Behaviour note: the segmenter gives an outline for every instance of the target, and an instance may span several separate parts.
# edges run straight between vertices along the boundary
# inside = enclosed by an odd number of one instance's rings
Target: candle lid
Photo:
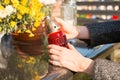
[[[48,34],[49,33],[53,32],[58,31],[59,27],[60,28],[57,24],[51,17],[47,16],[45,21],[47,30]]]
[[[75,4],[76,2],[76,0],[64,0],[63,3],[70,4]]]

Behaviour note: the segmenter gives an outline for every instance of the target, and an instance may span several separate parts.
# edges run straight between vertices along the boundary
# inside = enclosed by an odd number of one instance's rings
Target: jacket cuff
[[[118,63],[107,60],[101,59],[96,59],[95,62],[94,67],[93,80],[120,80],[120,76],[119,78],[120,74],[120,64]]]

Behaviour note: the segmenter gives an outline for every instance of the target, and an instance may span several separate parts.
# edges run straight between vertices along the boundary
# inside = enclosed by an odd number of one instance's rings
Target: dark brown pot
[[[29,34],[27,33],[18,33],[20,34],[15,33],[11,33],[12,39],[12,43],[15,47],[19,54],[25,54],[34,55],[38,55],[42,54],[45,50],[44,51],[45,47],[44,49],[45,45],[44,44],[45,39],[44,41],[45,37],[44,38],[45,34],[45,30],[44,27],[40,27],[42,26],[38,27],[38,29],[37,30],[33,32],[35,36],[33,37],[29,37]]]
[[[29,37],[29,34],[27,33],[18,33],[20,34],[15,33],[11,33],[11,35],[14,40],[27,42],[30,41],[37,41],[41,39],[42,33],[36,34],[35,33],[33,37]]]
[[[34,36],[33,37],[29,37],[29,33],[11,33],[11,35],[14,40],[27,42],[30,41],[28,42],[32,41],[36,41],[41,40],[41,39],[43,36],[45,32],[45,30],[43,26],[41,26],[37,28],[36,31],[33,32]]]
[[[15,50],[19,53],[17,54],[24,55],[22,54],[33,55],[40,55],[44,53],[45,52],[45,48],[46,46],[44,44],[43,40],[35,41],[29,42],[25,42],[13,40],[12,43],[15,48]]]

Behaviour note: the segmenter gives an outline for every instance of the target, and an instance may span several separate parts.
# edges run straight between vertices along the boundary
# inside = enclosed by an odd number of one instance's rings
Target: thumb
[[[54,17],[55,21],[59,24],[57,25],[60,25],[62,31],[66,33],[69,33],[67,31],[68,25],[65,21],[60,18],[55,17],[55,19]]]
[[[54,17],[56,18],[54,18],[57,23],[62,27],[66,25],[65,21],[60,18]]]
[[[66,35],[67,39],[70,39],[71,37],[69,34],[68,28],[69,28],[68,24],[63,20],[60,18],[54,17],[56,18],[54,18],[56,22],[60,25],[61,29]]]

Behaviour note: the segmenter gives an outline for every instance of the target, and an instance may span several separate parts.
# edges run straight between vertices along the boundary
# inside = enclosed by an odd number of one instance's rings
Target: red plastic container
[[[46,25],[48,37],[48,43],[51,44],[55,44],[60,46],[67,47],[67,41],[66,36],[61,30],[60,32],[60,28],[58,24],[53,20],[52,19],[52,18],[48,16],[47,18],[46,16]]]
[[[61,32],[63,31],[59,31],[51,33],[48,35],[48,40],[49,44],[55,44],[60,46],[67,47],[67,42],[66,35]]]

